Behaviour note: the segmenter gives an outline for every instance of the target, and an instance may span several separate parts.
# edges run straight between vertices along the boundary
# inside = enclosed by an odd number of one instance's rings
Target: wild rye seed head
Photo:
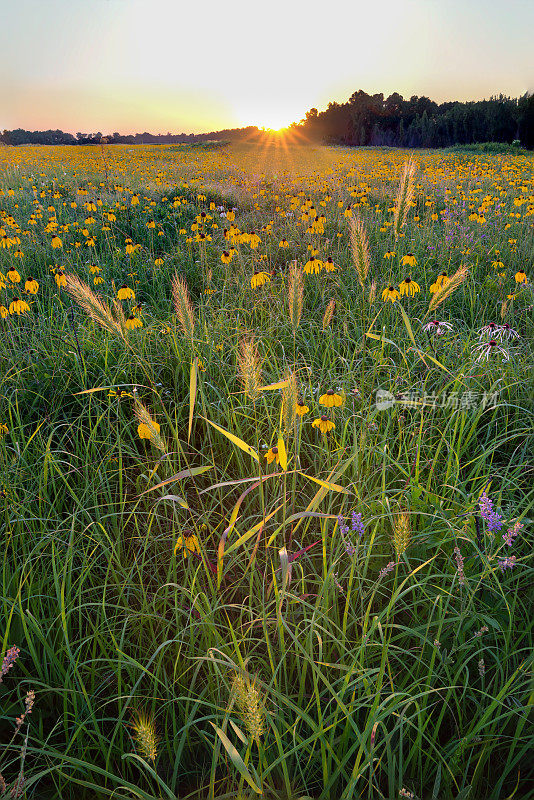
[[[400,180],[399,187],[395,204],[394,221],[393,229],[396,241],[398,239],[402,228],[405,225],[411,202],[414,195],[414,179],[416,167],[413,158],[405,163]]]
[[[294,333],[299,326],[302,314],[303,306],[304,284],[302,272],[295,261],[290,265],[288,281],[288,305],[289,317]]]
[[[178,320],[184,336],[192,342],[193,340],[195,324],[195,317],[186,282],[182,277],[175,273],[172,280],[172,291],[174,307]]]
[[[368,238],[362,221],[358,218],[350,217],[350,239],[352,259],[357,272],[359,283],[363,289],[370,267],[370,254]]]
[[[245,393],[250,400],[255,401],[258,397],[261,384],[261,361],[255,345],[254,336],[248,338],[242,339],[238,359],[238,366],[240,379]]]
[[[246,676],[238,674],[234,678],[232,684],[232,693],[236,704],[239,710],[249,736],[258,744],[260,739],[264,732],[264,718],[265,714],[260,693],[255,684],[255,681]]]

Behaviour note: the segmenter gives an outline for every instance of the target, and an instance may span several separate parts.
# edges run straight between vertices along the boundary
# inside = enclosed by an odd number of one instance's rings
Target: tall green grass
[[[528,540],[532,517],[532,317],[528,287],[507,313],[523,337],[511,345],[511,361],[475,362],[476,329],[498,318],[506,290],[488,266],[496,246],[504,252],[509,234],[496,227],[485,241],[475,232],[468,279],[436,312],[454,324],[454,332],[433,340],[421,329],[428,307],[427,288],[445,263],[450,275],[467,257],[446,245],[441,226],[407,224],[407,245],[418,257],[417,277],[425,291],[393,305],[369,301],[370,282],[403,279],[383,257],[386,240],[364,210],[372,266],[362,279],[352,263],[346,219],[329,217],[327,231],[338,272],[304,276],[303,314],[296,325],[288,310],[288,262],[307,258],[291,218],[284,230],[292,247],[280,252],[277,239],[266,247],[273,280],[254,291],[249,284],[255,256],[244,248],[228,268],[220,263],[220,247],[209,245],[201,255],[178,234],[208,202],[234,203],[206,189],[206,204],[191,191],[179,218],[153,193],[164,236],[154,240],[142,214],[132,209],[120,220],[121,232],[144,246],[129,262],[100,240],[98,254],[108,280],[120,285],[126,271],[137,272],[136,294],[145,304],[143,329],[131,332],[127,342],[98,326],[46,277],[49,255],[36,249],[31,268],[43,285],[31,317],[6,319],[1,340],[0,410],[10,432],[0,440],[3,529],[1,587],[3,651],[17,643],[22,655],[1,685],[3,730],[0,769],[10,786],[19,771],[24,733],[9,744],[14,718],[20,715],[27,689],[36,690],[24,760],[27,795],[42,798],[252,798],[398,798],[400,792],[434,800],[472,800],[531,797],[532,562]],[[252,334],[262,363],[261,387],[283,382],[292,371],[310,412],[283,425],[282,386],[247,396],[240,379],[240,343]],[[512,551],[481,519],[477,500],[484,488],[509,523],[519,518],[525,526]],[[416,389],[429,395],[476,394],[457,408],[398,402],[382,411],[374,402],[379,388],[399,398]],[[172,310],[171,280],[175,270],[187,281],[195,312],[194,336],[185,338]],[[345,393],[345,405],[327,412],[337,427],[326,437],[310,425],[321,413],[319,397],[330,388]],[[160,425],[164,451],[137,436],[136,397]],[[242,229],[260,229],[277,183],[261,208],[237,199]],[[263,455],[283,438],[289,468],[268,464]],[[365,534],[340,532],[339,515],[350,525],[352,511],[362,513]],[[66,267],[87,280],[84,260],[73,250]],[[158,750],[153,758],[139,734],[139,715]],[[176,543],[195,536],[200,552],[187,555]],[[518,557],[514,569],[502,571],[497,562],[512,552]],[[335,314],[323,330],[323,313],[333,298]],[[205,295],[208,269],[217,292]],[[152,264],[160,251],[166,263],[158,270]],[[457,547],[463,559],[463,575],[454,554]]]

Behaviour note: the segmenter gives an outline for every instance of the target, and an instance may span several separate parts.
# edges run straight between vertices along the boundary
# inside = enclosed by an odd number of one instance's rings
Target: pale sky
[[[533,0],[273,0],[39,0],[0,0],[1,23],[0,102],[0,128],[59,129],[72,132],[199,132],[250,124],[277,128],[300,119],[310,107],[324,108],[330,100],[344,101],[355,91],[427,95],[436,101],[478,99],[501,93],[515,96],[534,90],[534,4]]]

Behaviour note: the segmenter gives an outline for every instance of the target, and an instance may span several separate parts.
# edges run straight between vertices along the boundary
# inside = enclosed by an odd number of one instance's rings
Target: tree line
[[[525,94],[517,99],[501,95],[478,101],[436,103],[425,96],[419,97],[415,95],[406,100],[396,92],[385,98],[383,93],[370,95],[360,89],[344,103],[330,102],[325,110],[310,109],[301,121],[290,126],[290,130],[308,140],[353,146],[384,146],[418,148],[438,148],[487,142],[518,143],[530,149],[534,148],[534,94]],[[104,143],[137,145],[148,144],[187,144],[211,141],[237,141],[258,139],[270,134],[255,126],[227,129],[199,134],[152,134],[148,132],[125,135],[115,132],[106,136],[102,132],[70,134],[60,130],[32,131],[17,129],[0,133],[0,142],[9,145],[31,144],[54,145],[83,145]]]
[[[331,102],[323,112],[312,107],[297,127],[309,138],[326,142],[362,146],[368,145],[381,146],[437,148],[486,142],[511,143],[515,141],[528,148],[534,148],[534,94],[513,98],[501,95],[478,101],[437,103],[426,97],[412,96],[408,101],[396,92],[385,98],[382,93],[370,95],[359,89],[344,103]]]
[[[250,126],[245,128],[229,129],[198,134],[181,133],[153,134],[148,132],[124,135],[117,132],[110,134],[103,134],[102,132],[88,133],[79,132],[74,135],[60,130],[30,131],[22,129],[4,130],[0,137],[0,141],[7,145],[33,144],[44,145],[91,145],[104,143],[140,145],[145,144],[170,144],[191,143],[221,140],[229,140],[240,139],[260,134],[260,129],[255,126]]]

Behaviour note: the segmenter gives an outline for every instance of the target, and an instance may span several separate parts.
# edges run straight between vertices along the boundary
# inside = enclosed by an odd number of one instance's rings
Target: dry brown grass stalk
[[[67,291],[73,299],[86,313],[96,324],[114,334],[119,336],[124,339],[125,337],[125,329],[121,322],[121,318],[118,320],[115,319],[108,305],[97,295],[93,291],[86,283],[80,280],[77,276],[67,274],[66,279],[67,283],[66,287]],[[122,320],[124,316],[122,313]]]
[[[370,268],[370,252],[368,238],[363,223],[360,218],[350,217],[350,239],[352,259],[356,270],[361,287],[363,288]]]
[[[414,179],[416,168],[414,160],[410,159],[404,166],[401,176],[395,205],[394,222],[393,226],[395,239],[398,239],[402,228],[406,223],[408,213],[414,194]]]
[[[261,384],[261,360],[258,353],[253,336],[249,338],[242,339],[238,359],[239,376],[245,393],[250,400],[255,401],[259,395]]]
[[[186,282],[182,277],[175,273],[172,280],[172,292],[175,311],[184,336],[192,342],[193,341],[195,325],[195,317]]]
[[[289,317],[294,333],[295,333],[300,323],[303,307],[304,283],[302,271],[294,261],[290,266],[288,280],[288,303]]]
[[[454,274],[450,279],[450,281],[444,285],[436,292],[433,295],[429,305],[428,313],[435,311],[439,305],[447,299],[465,280],[469,271],[467,267],[462,265]]]

